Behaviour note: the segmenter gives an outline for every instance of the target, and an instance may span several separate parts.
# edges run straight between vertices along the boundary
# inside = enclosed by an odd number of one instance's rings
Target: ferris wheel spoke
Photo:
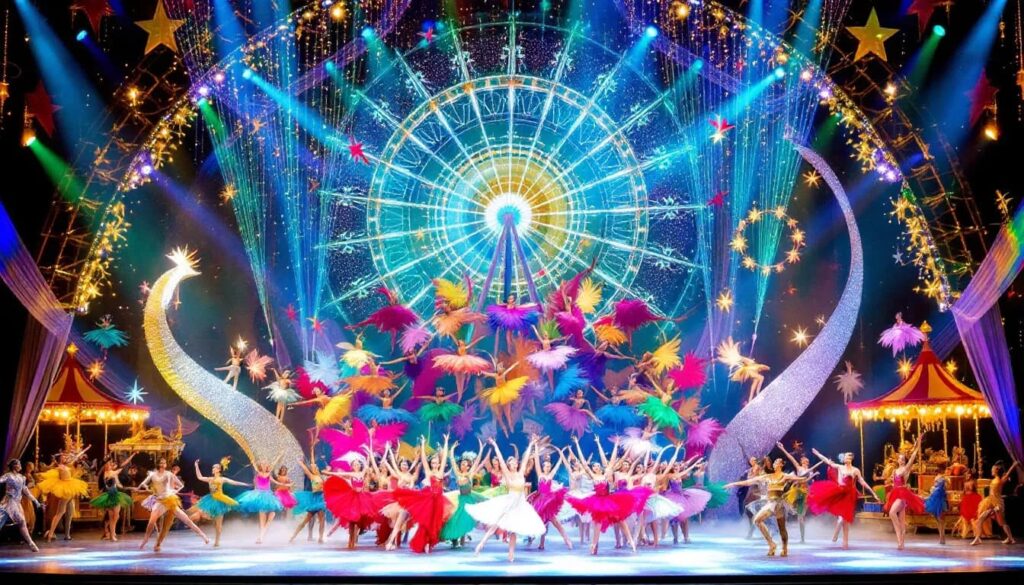
[[[436,211],[447,212],[452,210],[447,207],[438,205],[423,203],[419,203],[394,199],[378,198],[360,195],[358,196],[340,192],[322,191],[320,192],[335,197],[340,200],[357,201],[365,205],[370,204],[374,204],[386,206],[421,209]],[[484,212],[470,209],[463,209],[459,212],[483,217]]]
[[[427,228],[422,228],[411,230],[396,231],[369,236],[344,240],[337,240],[316,246],[317,248],[336,249],[352,245],[402,238],[410,236],[418,237],[430,233],[474,226],[483,223],[482,219],[456,224],[449,224]]]
[[[645,248],[634,246],[617,241],[586,233],[539,221],[538,224],[561,232],[582,238],[596,241],[617,249],[632,253],[653,257],[667,262],[684,266],[694,269],[701,269],[701,266],[690,261],[673,257]]]
[[[508,126],[507,130],[508,184],[511,185],[513,178],[513,158],[516,99],[515,95],[517,66],[516,43],[516,22],[514,16],[510,21],[507,47],[508,53],[508,58],[506,66],[506,73],[509,77],[508,88]]]
[[[444,270],[439,274],[431,276],[434,278],[445,278],[461,265],[465,265],[469,267],[470,272],[475,272],[479,271],[478,264],[485,265],[487,260],[486,255],[480,254],[471,254],[474,256],[473,265],[464,262],[448,262]],[[426,287],[418,292],[409,302],[409,306],[415,306],[416,304],[431,287]],[[481,238],[476,240],[471,244],[467,253],[471,253],[481,244],[488,240]]]
[[[538,213],[534,213],[531,217],[570,216],[608,215],[629,214],[634,214],[644,212],[666,213],[678,211],[695,211],[705,209],[707,205],[701,204],[684,204],[680,205],[648,205],[621,207],[606,209],[568,210],[553,211]]]
[[[420,79],[416,76],[411,67],[400,53],[396,53],[396,58],[399,62],[407,78],[413,85],[422,98],[431,104],[430,108],[437,120],[449,135],[454,143],[478,177],[482,184],[493,197],[497,195],[475,162],[473,157],[468,151],[452,127],[441,107],[437,106],[431,102],[432,97]],[[441,161],[444,168],[454,175],[459,173],[445,161]],[[460,177],[465,183],[470,184],[464,178]]]
[[[371,153],[364,153],[367,158],[375,163],[383,165],[387,168],[421,183],[430,188],[445,192],[462,200],[473,204],[482,209],[485,209],[483,204],[463,194],[428,179],[419,174],[400,166],[384,160]],[[464,210],[475,214],[481,214],[484,212],[478,211]],[[448,209],[437,207],[441,210],[446,210]]]

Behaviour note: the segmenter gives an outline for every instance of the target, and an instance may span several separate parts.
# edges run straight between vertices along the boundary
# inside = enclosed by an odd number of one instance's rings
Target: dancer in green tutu
[[[439,386],[435,388],[435,393],[430,402],[426,402],[420,407],[419,412],[420,419],[426,423],[441,424],[446,425],[455,417],[463,412],[463,407],[455,402],[451,401],[452,395],[445,394],[444,389]]]
[[[113,455],[106,462],[100,475],[100,484],[103,491],[100,495],[90,501],[90,505],[94,508],[103,510],[103,531],[102,540],[108,540],[117,541],[116,531],[122,508],[131,508],[133,501],[131,496],[119,490],[122,486],[119,477],[122,471],[131,461],[136,453],[132,453],[119,467]]]
[[[457,505],[456,509],[442,527],[439,539],[451,541],[453,548],[460,548],[464,546],[468,535],[476,526],[476,522],[468,513],[465,508],[469,504],[473,504],[483,501],[485,497],[473,492],[473,479],[479,471],[482,463],[487,457],[482,444],[478,441],[479,448],[476,454],[469,452],[463,452],[457,464],[453,452],[449,453],[458,488]]]

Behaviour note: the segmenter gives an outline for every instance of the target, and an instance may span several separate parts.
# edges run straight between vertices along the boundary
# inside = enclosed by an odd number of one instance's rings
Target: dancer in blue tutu
[[[945,475],[947,464],[943,462],[937,464],[937,474],[932,485],[931,491],[925,500],[925,509],[927,513],[935,517],[939,533],[939,545],[945,544],[945,526],[944,515],[949,508],[947,496],[947,479]]]
[[[293,510],[296,514],[305,513],[304,517],[291,536],[289,543],[293,542],[304,527],[308,525],[309,529],[308,541],[312,541],[312,535],[314,524],[319,524],[319,534],[318,543],[323,545],[326,520],[326,506],[323,491],[324,479],[312,457],[308,466],[302,460],[299,463],[310,483],[311,487],[309,491],[299,491],[295,493],[296,505]]]
[[[283,511],[284,507],[273,491],[271,485],[277,483],[272,476],[272,471],[277,465],[281,458],[280,454],[272,463],[261,462],[253,464],[256,470],[254,481],[254,489],[245,491],[237,498],[238,504],[238,510],[246,514],[258,514],[259,520],[259,530],[255,544],[261,544],[268,528],[276,513]]]
[[[392,395],[390,391],[386,389],[382,390],[380,394],[377,398],[381,401],[381,405],[367,404],[359,408],[357,412],[357,416],[364,421],[373,421],[379,424],[405,423],[410,424],[416,422],[416,417],[407,410],[400,408],[393,407],[394,400],[405,390],[405,385]]]
[[[230,463],[230,457],[221,458],[221,462],[213,465],[211,470],[212,476],[203,476],[200,470],[198,458],[195,462],[195,468],[196,478],[200,481],[206,482],[209,486],[210,493],[200,499],[190,511],[190,516],[194,516],[193,521],[199,516],[213,521],[215,529],[214,547],[219,547],[224,515],[231,511],[239,506],[239,502],[224,493],[223,488],[225,484],[244,487],[251,487],[251,485],[224,477],[222,473]]]

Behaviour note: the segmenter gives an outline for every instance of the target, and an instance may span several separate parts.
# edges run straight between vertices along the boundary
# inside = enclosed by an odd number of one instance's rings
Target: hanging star
[[[906,10],[906,15],[913,14],[917,16],[919,32],[922,36],[937,6],[941,4],[944,0],[914,0]]]
[[[362,142],[356,141],[354,137],[350,136],[350,141],[348,148],[351,160],[361,162],[368,165],[370,162],[364,151]]]
[[[292,304],[290,304],[286,307],[285,312],[286,316],[289,320],[293,322],[297,320],[298,312]]]
[[[958,370],[958,366],[955,360],[951,359],[944,364],[944,369],[951,375],[955,375],[956,371]]]
[[[725,137],[725,133],[735,128],[735,125],[731,124],[720,115],[716,115],[714,119],[709,120],[709,124],[716,130],[711,136],[711,140],[715,143],[721,142]]]
[[[824,315],[823,314],[819,314],[815,319],[815,323],[820,327],[824,327],[825,323],[826,325],[826,320]]]
[[[417,33],[423,39],[425,44],[430,45],[434,40],[434,28],[430,27],[424,32]]]
[[[319,320],[317,317],[312,317],[308,319],[311,323],[311,328],[314,333],[322,333],[324,326],[324,322]]]
[[[997,189],[995,193],[997,206],[1001,214],[1004,218],[1009,216],[1009,208],[1011,200],[1008,193],[1005,193]]]
[[[821,176],[815,170],[811,170],[803,175],[804,181],[806,186],[811,187],[817,187],[821,179]]]
[[[95,380],[102,376],[104,372],[104,363],[100,360],[95,360],[90,363],[86,370],[91,380]]]
[[[223,189],[220,194],[220,198],[223,203],[229,203],[234,199],[237,194],[237,188],[232,184],[227,184]]]
[[[727,191],[717,191],[715,196],[707,201],[708,206],[717,207],[721,208],[724,204],[724,200],[728,193]]]
[[[146,296],[150,295],[151,290],[150,283],[144,280],[138,287],[141,295]]]
[[[718,296],[716,300],[716,305],[719,310],[726,312],[730,310],[734,303],[734,299],[730,290],[723,290]]]
[[[903,266],[903,260],[902,253],[900,250],[896,250],[892,257],[894,258],[894,262],[899,265]]]
[[[806,329],[802,327],[797,327],[799,328],[795,329],[792,337],[790,341],[798,346],[802,348],[807,346],[809,341],[812,336],[808,333]]]
[[[144,21],[136,21],[135,24],[147,32],[148,36],[144,54],[147,54],[162,44],[173,52],[178,54],[178,48],[174,34],[185,22],[184,20],[176,20],[169,18],[163,0],[158,0],[152,19]]]
[[[125,397],[133,404],[138,404],[144,402],[143,396],[148,394],[139,384],[137,378],[134,382],[132,387],[125,392]]]
[[[898,365],[898,372],[904,380],[909,376],[913,369],[913,362],[909,359],[904,357],[899,360]]]
[[[104,17],[113,15],[114,11],[109,4],[108,0],[77,0],[70,7],[72,13],[84,12],[93,32],[98,33],[100,29],[101,22]]]
[[[60,106],[54,105],[42,82],[40,80],[35,89],[25,96],[26,107],[28,112],[38,123],[40,127],[47,135],[52,137],[55,127],[53,113],[59,110]]]
[[[876,10],[872,8],[867,22],[862,27],[845,27],[858,41],[858,47],[854,58],[855,62],[869,54],[875,54],[883,61],[888,62],[884,44],[886,40],[898,32],[898,29],[881,27],[878,18]]]
[[[994,102],[994,97],[999,90],[989,83],[986,73],[983,70],[975,86],[965,94],[969,97],[970,103],[970,126],[973,127],[986,109]]]

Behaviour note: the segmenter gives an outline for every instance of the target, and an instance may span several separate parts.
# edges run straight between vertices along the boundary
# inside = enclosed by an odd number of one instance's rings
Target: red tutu
[[[441,529],[451,512],[451,503],[444,495],[440,480],[436,478],[431,478],[430,486],[419,490],[400,488],[393,491],[394,500],[408,513],[410,520],[419,527],[410,542],[410,549],[418,553],[424,553],[427,546],[434,547],[441,541],[439,536]]]
[[[376,520],[378,510],[375,506],[373,495],[362,490],[362,481],[355,481],[351,483],[340,477],[332,476],[325,481],[323,490],[326,505],[334,517],[346,523],[354,523],[366,528]]]
[[[636,498],[627,491],[620,491],[613,493],[609,493],[608,483],[600,483],[594,485],[595,493],[584,498],[575,498],[569,495],[566,499],[575,510],[582,515],[589,514],[593,521],[598,524],[602,532],[610,526],[623,521],[635,512]]]
[[[295,507],[297,503],[297,501],[291,490],[285,489],[275,490],[275,495],[284,508],[289,510]]]
[[[908,514],[925,514],[925,508],[924,500],[905,486],[898,486],[891,489],[888,493],[884,507],[884,511],[888,514],[892,505],[899,499],[903,500],[905,504],[905,509]]]
[[[551,481],[541,481],[538,490],[529,496],[529,501],[541,519],[545,524],[556,518],[562,507],[565,501],[567,489],[563,488],[556,490],[551,490]]]
[[[842,518],[848,523],[853,522],[858,496],[857,490],[852,476],[847,476],[842,483],[829,480],[816,481],[809,487],[808,505],[813,514],[820,514],[826,512]]]
[[[978,509],[982,500],[980,493],[968,492],[963,494],[960,504],[960,516],[968,521],[972,521],[976,519],[978,515]]]

